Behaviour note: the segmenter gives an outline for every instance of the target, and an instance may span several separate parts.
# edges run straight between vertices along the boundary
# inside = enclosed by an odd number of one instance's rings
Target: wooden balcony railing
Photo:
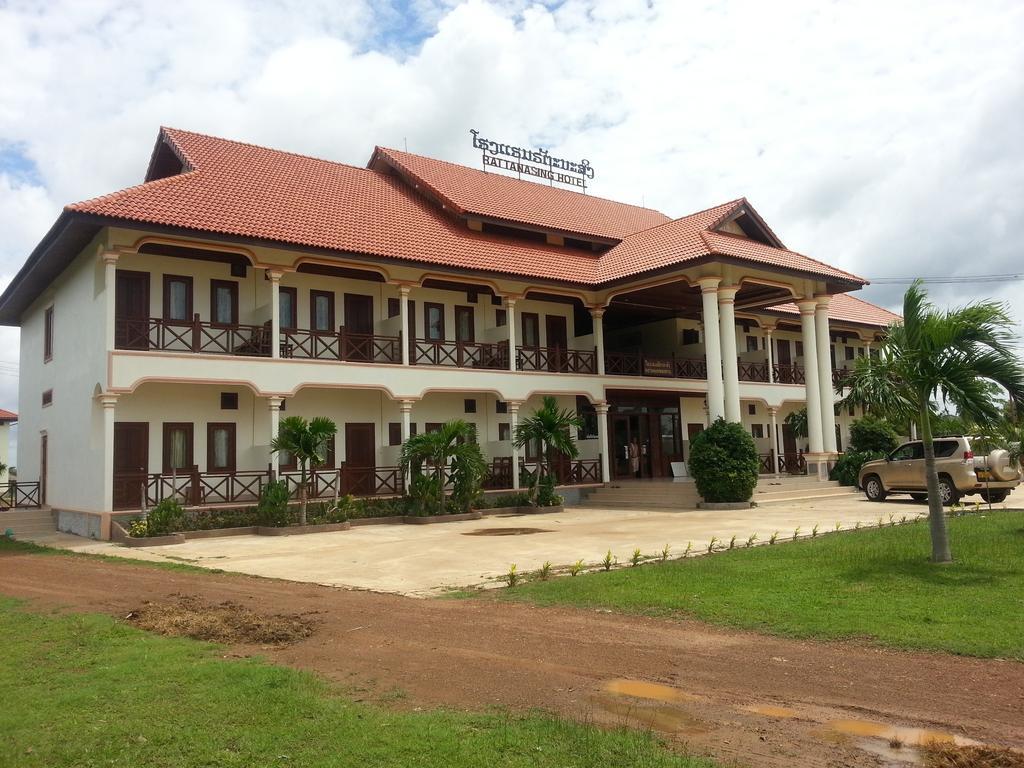
[[[354,362],[401,363],[402,358],[401,349],[402,340],[400,336],[381,336],[370,334],[358,334],[349,332],[343,327],[336,333],[319,332],[305,329],[288,329],[281,332],[281,357]]]
[[[22,481],[12,480],[6,483],[0,483],[0,510],[7,510],[15,508],[37,508],[41,506],[40,483],[36,481]]]
[[[763,382],[767,383],[770,380],[768,375],[769,371],[767,362],[745,362],[739,359],[738,364],[738,377],[740,381],[755,382]]]
[[[785,453],[779,454],[778,461],[778,472],[785,473],[797,475],[806,473],[806,461],[802,451],[795,453]]]
[[[551,461],[551,470],[555,475],[557,484],[566,486],[601,483],[601,458],[596,459],[556,460]],[[539,466],[536,460],[520,462],[520,472],[524,480],[531,481],[536,476],[539,470]]]
[[[707,379],[707,369],[705,360],[687,358],[646,356],[639,352],[614,352],[605,354],[605,374],[615,375],[694,379]]]
[[[414,365],[427,365],[487,369],[509,369],[508,342],[474,342],[420,339],[414,339],[410,346],[410,362]]]
[[[203,321],[197,313],[191,322],[183,321],[170,321],[159,318],[144,318],[140,319],[120,318],[115,319],[115,345],[117,349],[136,350],[148,350],[210,354],[271,357],[271,322],[260,325],[224,325]]]
[[[832,374],[832,379],[833,387],[840,388],[846,386],[848,380],[852,374],[852,371],[848,369],[833,369]]]
[[[758,454],[759,466],[759,474],[773,474],[779,470],[776,468],[775,455],[774,451],[770,451],[767,453]]]
[[[774,380],[776,383],[787,384],[805,384],[804,367],[797,365],[790,365],[776,364],[773,366]]]
[[[546,347],[518,346],[517,351],[517,369],[525,371],[547,371],[564,373],[597,374],[597,357],[596,350],[581,350]]]

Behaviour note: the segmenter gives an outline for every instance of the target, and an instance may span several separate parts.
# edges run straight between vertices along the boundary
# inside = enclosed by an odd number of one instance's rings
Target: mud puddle
[[[500,528],[480,529],[473,531],[463,533],[462,535],[469,536],[515,536],[551,532],[550,530],[544,529],[525,527],[509,527],[505,528]]]

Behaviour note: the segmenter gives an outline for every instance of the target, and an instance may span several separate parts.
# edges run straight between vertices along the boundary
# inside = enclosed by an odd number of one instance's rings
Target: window
[[[52,359],[53,351],[54,325],[54,307],[50,306],[45,310],[44,317],[44,362],[48,362]]]
[[[504,414],[508,413],[508,403],[505,401],[496,401],[496,414]]]
[[[163,470],[165,474],[189,472],[194,464],[193,459],[193,423],[179,423],[165,422],[163,426]]]
[[[477,413],[477,403],[476,399],[468,398],[464,400],[464,412],[467,414],[473,414]]]
[[[442,341],[445,339],[445,326],[444,309],[443,305],[435,303],[424,303],[424,329],[427,340]]]
[[[475,316],[473,307],[465,306],[455,306],[456,340],[464,342],[475,342]]]
[[[440,423],[433,423],[429,422],[425,424],[425,433],[431,433],[440,431],[443,425]]]
[[[211,280],[211,322],[216,325],[238,325],[238,283],[233,281]]]
[[[802,357],[804,354],[802,341],[794,341],[795,356]]]
[[[43,391],[41,400],[42,402],[42,406],[45,407],[51,405],[53,400],[53,390],[51,389]]]
[[[539,317],[536,313],[522,313],[522,345],[528,347],[540,347]]]
[[[401,313],[401,308],[400,299],[396,298],[388,298],[387,305],[388,319],[399,316]]]
[[[751,434],[754,439],[764,439],[764,425],[757,423],[751,425]]]
[[[280,322],[280,328],[287,330],[295,330],[297,327],[297,289],[293,287],[279,287],[279,294]]]
[[[207,430],[207,472],[234,472],[236,468],[236,425],[232,423],[209,423]]]
[[[598,417],[595,408],[585,396],[576,396],[576,412],[583,422],[577,433],[577,439],[590,439],[598,437]]]
[[[880,351],[876,348],[872,348],[869,354],[870,358],[877,360],[880,358]]]
[[[187,276],[165,275],[163,279],[163,320],[171,322],[189,322],[193,314],[193,279]]]
[[[948,458],[954,455],[958,448],[958,442],[955,440],[940,440],[933,443],[935,458]],[[922,456],[923,454],[923,447],[922,449]]]
[[[220,406],[221,410],[238,410],[238,405],[239,399],[238,393],[230,392],[222,392],[220,395]]]
[[[682,329],[682,346],[697,344],[700,342],[700,335],[698,329]]]
[[[855,352],[853,346],[845,346],[844,348],[845,360],[850,361],[854,360],[855,356]]]
[[[857,349],[857,358],[861,358],[865,356],[865,349],[862,347],[858,348]]]
[[[746,352],[755,352],[759,350],[759,339],[755,336],[746,336]]]
[[[418,428],[416,423],[411,421],[410,426],[410,436],[416,436],[418,433]]]
[[[335,298],[333,292],[316,290],[311,290],[310,295],[310,329],[319,332],[333,332],[335,328]]]
[[[756,404],[752,403],[748,403],[748,414],[751,415],[756,415]]]
[[[511,430],[510,423],[503,422],[498,424],[498,441],[510,441]]]
[[[496,327],[503,327],[507,325],[507,311],[504,309],[495,309],[495,323]]]
[[[325,459],[322,463],[312,464],[314,469],[330,469],[336,467],[335,458],[335,436],[332,436],[325,445]]]
[[[401,445],[402,441],[401,436],[402,431],[400,422],[391,422],[388,427],[389,443],[390,446],[394,446]]]
[[[899,461],[923,459],[923,444],[919,442],[902,445],[890,454],[890,458],[895,461]]]

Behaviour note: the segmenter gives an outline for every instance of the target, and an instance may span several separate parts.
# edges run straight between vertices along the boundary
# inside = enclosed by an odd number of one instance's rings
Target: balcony
[[[414,339],[410,345],[410,363],[414,365],[424,365],[497,370],[509,370],[508,342],[476,342],[422,339]]]
[[[117,349],[231,355],[254,357],[271,357],[271,322],[260,325],[223,325],[201,320],[197,313],[191,322],[166,320],[161,318],[115,318],[115,345]]]
[[[517,351],[517,370],[524,371],[545,371],[563,373],[586,374],[593,375],[597,373],[597,355],[596,350],[582,350],[527,346],[518,346]]]
[[[707,376],[706,362],[702,359],[648,356],[638,352],[614,352],[605,355],[605,370],[607,375],[638,376],[706,380]]]
[[[302,329],[281,329],[280,355],[282,358],[400,364],[402,360],[401,347],[402,340],[400,336],[385,336],[351,333],[342,326],[336,334]]]

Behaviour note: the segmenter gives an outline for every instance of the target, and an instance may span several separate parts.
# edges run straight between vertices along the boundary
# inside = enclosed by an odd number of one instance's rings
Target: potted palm
[[[548,506],[556,499],[553,495],[554,478],[551,472],[550,460],[552,453],[560,454],[570,459],[576,459],[579,454],[572,431],[582,427],[582,419],[573,411],[559,408],[556,398],[552,396],[545,396],[540,407],[518,424],[514,438],[516,447],[521,449],[531,443],[540,445],[540,453],[537,476],[530,488],[530,499],[533,506],[543,505]],[[551,498],[540,498],[541,490],[546,488]]]
[[[286,452],[294,458],[300,469],[300,506],[299,525],[306,525],[308,496],[307,491],[308,466],[323,463],[326,459],[327,445],[337,432],[336,423],[325,417],[316,417],[309,421],[299,416],[290,416],[281,420],[278,433],[271,443],[272,453]]]

